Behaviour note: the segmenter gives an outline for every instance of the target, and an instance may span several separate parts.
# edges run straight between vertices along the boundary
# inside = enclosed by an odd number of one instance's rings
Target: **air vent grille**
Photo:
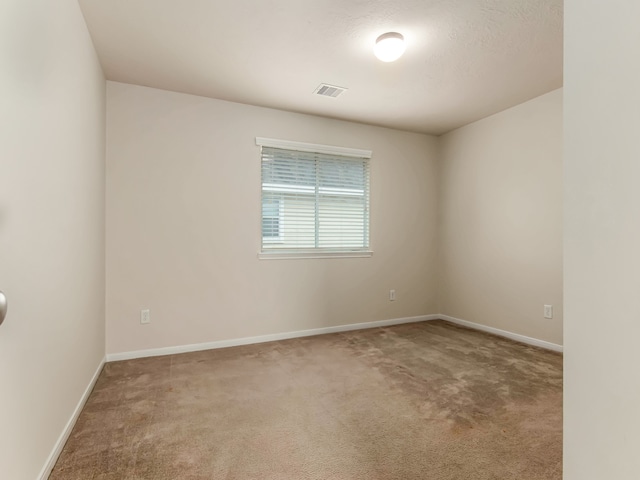
[[[348,89],[342,87],[326,84],[320,84],[318,88],[313,92],[318,95],[328,97],[335,98],[342,94],[342,93]]]

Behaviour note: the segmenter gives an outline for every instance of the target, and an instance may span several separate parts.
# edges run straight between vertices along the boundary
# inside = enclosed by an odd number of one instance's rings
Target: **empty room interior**
[[[408,479],[637,480],[640,476],[640,348],[640,260],[639,117],[638,3],[547,0],[383,0],[301,1],[3,0],[0,11],[0,478],[11,480],[78,479]]]

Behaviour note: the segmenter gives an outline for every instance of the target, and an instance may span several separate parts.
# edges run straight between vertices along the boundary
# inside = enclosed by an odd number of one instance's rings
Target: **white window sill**
[[[308,259],[331,258],[367,258],[373,256],[373,251],[336,252],[277,252],[262,252],[258,253],[258,259],[263,260],[290,259]]]

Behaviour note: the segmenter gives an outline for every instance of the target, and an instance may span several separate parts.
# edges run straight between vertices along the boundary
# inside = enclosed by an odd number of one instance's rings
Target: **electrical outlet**
[[[544,318],[551,319],[553,318],[553,306],[551,305],[544,305]]]
[[[140,323],[143,324],[148,324],[151,322],[150,317],[150,310],[148,309],[142,309],[140,315]]]
[[[389,300],[391,301],[395,301],[396,299],[396,291],[393,289],[389,291]]]

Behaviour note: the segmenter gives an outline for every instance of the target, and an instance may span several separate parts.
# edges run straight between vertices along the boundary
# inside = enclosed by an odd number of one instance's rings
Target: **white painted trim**
[[[370,159],[372,155],[372,150],[367,150],[334,146],[316,144],[284,140],[275,139],[260,137],[256,137],[256,145],[277,148],[317,153],[321,153],[360,158],[365,158]]]
[[[98,367],[78,403],[71,417],[68,421],[55,444],[53,449],[38,477],[39,480],[47,480],[57,461],[60,454],[68,439],[79,416],[94,387],[106,361],[106,357],[101,360],[101,361]]]
[[[389,326],[401,324],[442,319],[459,325],[511,339],[523,343],[558,352],[563,352],[563,346],[530,337],[441,314],[425,315],[335,326],[265,335],[185,345],[164,347],[134,351],[106,354],[106,362],[176,354],[261,343],[310,336]]]
[[[493,334],[533,346],[562,353],[563,351],[563,346],[553,343],[522,335],[507,331],[484,325],[460,319],[446,315],[438,315],[437,317],[450,322],[456,324],[477,330]]]
[[[230,347],[310,336],[380,327],[440,319],[441,315],[423,315],[417,316],[352,324],[273,334],[203,343],[159,348],[126,352],[107,354],[107,362],[183,353]]]
[[[322,259],[341,258],[368,258],[373,255],[373,251],[347,252],[324,252],[320,251],[316,253],[308,251],[301,253],[290,252],[286,253],[271,250],[258,253],[258,259],[263,260],[273,260],[277,259],[281,260],[294,259],[317,259],[324,258]]]

